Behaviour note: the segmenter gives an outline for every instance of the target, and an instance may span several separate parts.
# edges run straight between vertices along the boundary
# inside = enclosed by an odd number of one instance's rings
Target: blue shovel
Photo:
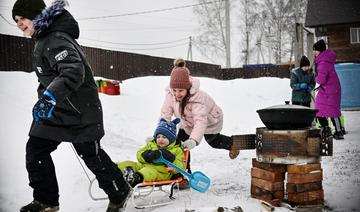
[[[190,187],[198,191],[203,193],[207,191],[210,186],[210,180],[206,175],[199,171],[195,171],[195,172],[191,174],[183,170],[174,164],[165,159],[162,155],[161,150],[160,152],[161,154],[159,158],[153,161],[153,162],[157,163],[162,162],[171,167],[175,169],[183,175],[187,177],[189,179],[189,183]]]

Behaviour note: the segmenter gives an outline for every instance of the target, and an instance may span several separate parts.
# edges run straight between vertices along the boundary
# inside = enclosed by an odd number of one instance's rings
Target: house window
[[[350,28],[350,41],[352,44],[355,43],[360,43],[360,28]]]

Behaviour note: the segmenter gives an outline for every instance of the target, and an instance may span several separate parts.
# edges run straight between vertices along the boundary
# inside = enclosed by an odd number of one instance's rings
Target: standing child
[[[301,60],[300,61],[300,67],[295,69],[291,71],[290,85],[292,89],[292,104],[295,105],[300,105],[308,107],[310,107],[311,99],[311,93],[315,86],[315,77],[310,68],[310,62],[306,56],[302,56]]]
[[[65,8],[66,0],[56,0],[48,8],[42,0],[16,0],[12,10],[12,16],[17,26],[25,35],[34,39],[35,43],[32,58],[32,70],[36,73],[39,84],[37,90],[38,98],[32,110],[33,120],[30,129],[29,136],[26,146],[26,168],[28,173],[29,183],[33,190],[33,201],[21,208],[19,212],[52,212],[59,211],[59,187],[56,176],[55,167],[51,154],[63,142],[70,142],[88,167],[95,175],[99,183],[99,187],[103,189],[110,200],[106,212],[117,212],[125,210],[127,202],[132,192],[131,188],[124,180],[121,172],[105,151],[101,147],[101,139],[104,135],[103,116],[103,111],[91,68],[80,46],[76,41],[79,37],[80,30],[77,22],[74,18]]]
[[[154,133],[154,138],[143,147],[138,150],[137,154],[137,158],[138,162],[129,161],[119,162],[117,164],[119,168],[123,171],[124,177],[132,187],[144,181],[147,182],[170,180],[172,176],[178,173],[176,170],[169,170],[165,164],[161,163],[154,163],[153,161],[159,158],[161,154],[167,160],[173,163],[182,169],[185,169],[186,165],[184,162],[185,158],[184,153],[180,146],[175,142],[176,138],[176,126],[181,120],[177,118],[170,122],[163,119],[160,120],[159,124]]]

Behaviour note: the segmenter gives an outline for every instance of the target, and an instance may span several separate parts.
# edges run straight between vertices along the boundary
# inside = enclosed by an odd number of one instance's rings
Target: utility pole
[[[192,53],[192,38],[193,37],[189,36],[189,45],[187,55],[187,59],[188,61],[192,61],[193,60]]]
[[[230,41],[230,5],[229,0],[225,0],[225,19],[226,25],[225,23],[226,30],[225,28],[226,40],[226,68],[230,68],[231,66],[231,58]]]
[[[304,52],[303,46],[303,24],[299,23],[296,23],[295,34],[295,67],[298,67],[300,63],[300,59],[302,56]]]
[[[248,64],[249,62],[249,32],[248,15],[248,0],[245,0],[245,20],[246,36],[246,42],[245,59],[245,64]]]
[[[304,40],[303,28],[303,24],[299,23],[300,18],[299,11],[300,11],[299,6],[299,1],[295,1],[295,30],[294,49],[295,63],[295,67],[298,67],[300,63],[300,59],[304,53],[304,46],[303,44]]]
[[[268,41],[268,51],[269,63],[271,63],[271,44],[272,46],[271,41],[271,36],[272,38],[270,27],[268,27],[268,37],[267,35]]]
[[[307,54],[309,61],[310,59],[311,64],[313,64],[314,58],[313,50],[312,47],[314,43],[314,34],[311,32],[307,30],[306,29],[307,33],[306,35],[307,43]]]

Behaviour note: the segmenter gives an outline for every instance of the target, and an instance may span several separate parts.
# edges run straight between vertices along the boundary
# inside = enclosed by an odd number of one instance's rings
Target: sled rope
[[[90,183],[91,183],[91,180],[88,174],[85,169],[85,168],[81,162],[77,153],[73,145],[72,144],[70,145],[75,155],[75,156],[80,164],[82,168]]]

